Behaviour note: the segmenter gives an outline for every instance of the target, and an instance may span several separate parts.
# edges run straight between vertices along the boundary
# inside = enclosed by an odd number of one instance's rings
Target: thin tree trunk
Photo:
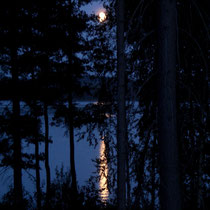
[[[202,193],[203,187],[203,181],[202,177],[203,171],[204,153],[203,151],[204,147],[204,144],[207,143],[208,139],[207,131],[208,126],[209,112],[208,93],[209,93],[208,72],[207,73],[208,66],[203,77],[203,84],[202,103],[201,101],[204,111],[204,112],[201,117],[202,118],[202,122],[203,130],[201,136],[200,134],[199,144],[198,142],[199,148],[199,157],[198,168],[197,175],[198,173],[197,182],[197,209],[201,209],[204,208],[203,199],[203,191]]]
[[[126,129],[126,176],[127,190],[126,188],[127,192],[126,190],[127,196],[127,204],[128,210],[130,205],[131,200],[130,195],[131,188],[130,183],[130,178],[129,163],[129,150],[128,137],[128,133]],[[127,126],[126,127],[127,129]]]
[[[17,99],[13,99],[13,130],[14,128],[13,137],[13,141],[14,141],[13,145],[14,151],[13,150],[14,165],[13,170],[14,168],[14,190],[15,202],[15,206],[20,207],[22,207],[22,173],[21,168],[22,170],[21,163],[21,139],[19,129],[19,125],[20,107],[19,100]]]
[[[189,96],[190,110],[190,120],[191,130],[189,134],[191,146],[192,150],[191,154],[195,154],[195,142],[194,125],[194,117],[193,112],[194,114],[193,104],[193,100],[190,92]],[[196,205],[196,199],[195,182],[196,160],[195,155],[192,155],[191,159],[192,167],[192,171],[190,187],[191,191],[190,189],[191,194],[192,206]],[[191,80],[191,71],[189,77]]]
[[[36,176],[36,187],[37,193],[36,197],[37,201],[37,209],[40,210],[41,208],[41,196],[40,181],[40,173],[39,158],[39,142],[37,137],[35,140],[35,156],[36,164],[35,162]]]
[[[142,152],[141,153],[139,160],[137,164],[137,180],[138,184],[137,186],[138,190],[135,201],[135,205],[138,209],[141,201],[141,194],[143,190],[142,185],[143,187],[144,173],[146,161],[146,158],[149,144],[151,132],[153,125],[153,123],[148,130],[145,139],[145,144]],[[143,198],[142,201],[144,200]]]
[[[20,113],[20,101],[18,95],[18,79],[17,58],[17,47],[16,38],[17,30],[15,21],[17,16],[16,11],[16,5],[13,5],[13,6],[10,11],[11,13],[11,27],[10,32],[12,37],[10,51],[11,49],[11,68],[13,87],[13,96],[12,100],[13,106],[13,120],[12,118],[13,126],[13,153],[14,167],[13,165],[14,173],[14,201],[15,205],[18,209],[22,207],[22,198],[23,200],[22,191],[22,174],[21,167],[22,169],[21,162],[22,162],[21,157],[21,140],[19,123]]]
[[[160,201],[161,209],[166,210],[177,210],[181,209],[181,202],[180,185],[179,174],[178,153],[178,149],[176,121],[176,0],[159,0],[159,6],[158,8],[159,12],[158,19],[159,17],[158,30],[158,56],[159,88],[158,111],[159,142],[160,152]]]
[[[70,52],[68,57],[69,63],[69,67],[67,75],[69,79],[68,94],[68,102],[69,120],[69,132],[70,150],[70,164],[72,183],[72,187],[73,191],[77,194],[77,184],[76,175],[75,162],[75,158],[74,139],[74,123],[73,104],[73,99],[72,95],[73,89],[73,76],[72,61],[73,49],[71,48],[72,46],[70,45]],[[73,8],[73,1],[71,0],[69,0],[69,8],[71,12]],[[73,33],[70,28],[69,34],[70,34],[68,38],[73,42],[71,35]],[[70,25],[72,20],[72,18],[70,21]]]
[[[68,100],[69,106],[69,133],[70,149],[70,165],[71,171],[72,183],[72,187],[75,193],[76,191],[77,193],[77,183],[76,178],[75,161],[75,156],[74,152],[75,154],[74,145],[74,133],[73,116],[73,110],[72,112],[73,106],[72,98],[72,94],[70,91],[69,96],[69,102]]]
[[[36,108],[37,110],[37,105],[36,100],[33,100],[32,103],[32,108],[31,106],[32,112],[32,117],[35,118],[36,122],[36,128],[34,137],[35,155],[35,162],[36,180],[36,193],[37,209],[40,210],[41,208],[41,196],[40,179],[40,167],[39,160],[40,162],[39,149],[39,123],[38,114]],[[35,80],[34,75],[34,70],[32,73],[32,81],[34,81]]]
[[[156,133],[153,134],[154,136],[152,148],[152,158],[151,173],[151,185],[152,189],[151,196],[151,209],[155,209],[155,191],[156,189],[155,184],[156,186],[155,182],[156,170],[155,172],[156,164],[156,143],[157,137]]]
[[[117,192],[118,210],[122,210],[126,209],[126,158],[126,122],[125,99],[125,70],[124,47],[124,0],[118,0],[117,5],[117,59],[118,81],[118,104],[117,127],[117,161]]]
[[[199,139],[201,140],[201,141],[199,145],[199,155],[198,168],[197,175],[198,173],[197,182],[197,210],[202,209],[202,203],[203,197],[202,193],[203,183],[202,176],[203,172],[202,174],[203,168],[202,170],[203,163],[202,165],[203,161],[203,143],[204,139]],[[201,135],[201,138],[205,136],[203,136]]]
[[[45,162],[46,178],[46,203],[47,209],[49,208],[50,192],[51,180],[51,176],[49,162],[49,127],[48,110],[48,106],[46,102],[44,102],[44,114],[45,130]]]
[[[48,108],[49,106],[48,101],[47,99],[43,101],[44,109],[44,114],[45,132],[45,162],[46,180],[46,209],[50,209],[51,189],[51,176],[49,160],[49,125]],[[50,73],[50,64],[49,57],[50,53],[49,49],[46,50],[47,60],[46,65],[44,71],[44,76],[46,77],[45,86],[46,92],[48,92],[49,84],[49,78],[48,80]],[[45,32],[46,40],[47,41],[49,35],[50,19],[50,12],[48,7],[47,9],[41,10],[43,16],[44,14],[46,17],[47,22],[45,23],[46,25],[46,27],[44,31]],[[40,20],[41,22],[41,19]]]

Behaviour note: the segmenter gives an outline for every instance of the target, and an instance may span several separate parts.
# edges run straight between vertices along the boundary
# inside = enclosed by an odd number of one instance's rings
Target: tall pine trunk
[[[49,208],[50,192],[51,178],[49,162],[49,127],[48,110],[48,106],[46,102],[44,102],[44,115],[45,131],[45,162],[46,178],[46,203],[47,209]]]
[[[122,210],[126,209],[126,170],[126,122],[125,99],[125,70],[124,47],[124,0],[118,0],[117,5],[117,60],[118,82],[118,104],[117,127],[117,194],[118,210]]]
[[[160,204],[162,210],[177,210],[181,209],[181,203],[180,184],[179,175],[178,152],[177,134],[176,121],[176,33],[176,0],[159,0],[158,15],[158,68],[159,88],[158,111],[158,118],[160,158]]]
[[[22,207],[22,198],[23,200],[22,191],[22,173],[21,168],[22,170],[21,161],[22,163],[21,156],[21,140],[19,123],[20,113],[20,101],[18,95],[18,78],[17,57],[17,42],[16,38],[17,32],[16,22],[15,22],[17,14],[16,9],[16,5],[13,5],[13,6],[10,11],[11,12],[10,33],[11,40],[10,44],[11,44],[10,48],[11,54],[11,69],[13,88],[12,106],[13,106],[12,126],[13,130],[12,137],[13,135],[13,157],[14,163],[13,167],[14,173],[14,201],[15,205],[18,209]]]

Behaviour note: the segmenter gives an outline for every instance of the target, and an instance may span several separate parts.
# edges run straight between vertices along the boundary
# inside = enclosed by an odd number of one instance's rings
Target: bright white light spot
[[[99,16],[99,20],[100,22],[104,22],[106,20],[106,16],[105,12],[102,11],[98,13],[100,14],[97,16]]]

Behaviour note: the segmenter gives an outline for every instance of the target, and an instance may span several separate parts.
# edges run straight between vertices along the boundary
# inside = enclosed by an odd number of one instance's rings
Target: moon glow
[[[101,11],[100,13],[99,11],[98,17],[100,22],[104,22],[106,20],[106,16],[105,12]]]

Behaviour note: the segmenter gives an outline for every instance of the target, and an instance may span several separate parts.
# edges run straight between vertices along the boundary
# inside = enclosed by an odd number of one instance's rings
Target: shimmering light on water
[[[101,161],[100,165],[100,169],[99,173],[100,179],[99,185],[100,191],[100,195],[101,199],[105,204],[108,199],[109,195],[109,194],[107,182],[108,172],[108,167],[107,160],[105,154],[105,148],[106,150],[105,144],[103,140],[103,136],[102,139],[100,146],[100,161]]]

